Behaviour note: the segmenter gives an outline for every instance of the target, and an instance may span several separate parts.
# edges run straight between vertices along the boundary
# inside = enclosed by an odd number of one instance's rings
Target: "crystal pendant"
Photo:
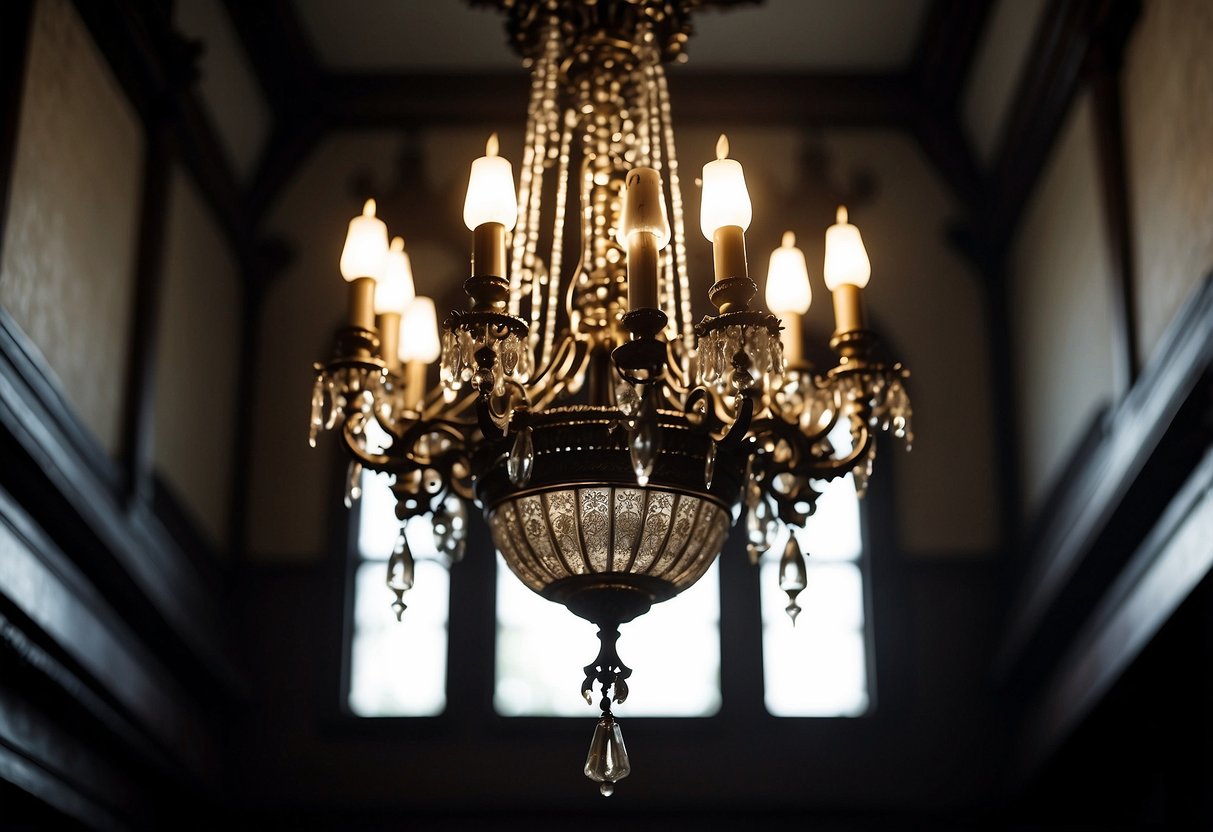
[[[350,461],[347,471],[346,486],[344,500],[344,504],[348,510],[352,508],[354,503],[360,499],[362,490],[361,489],[362,463],[355,461]]]
[[[392,603],[392,608],[396,615],[399,622],[406,607],[403,601],[403,593],[411,589],[414,584],[414,560],[409,547],[404,529],[402,528],[392,555],[388,561],[386,583],[396,596],[396,600]]]
[[[781,590],[786,592],[790,601],[785,609],[793,624],[802,609],[796,602],[797,595],[807,586],[807,575],[804,556],[803,556],[795,533],[789,529],[789,537],[780,562],[779,573],[779,585]]]
[[[532,435],[532,428],[526,427],[518,431],[514,444],[507,460],[507,472],[510,479],[513,484],[520,487],[525,486],[530,480],[533,467],[534,455]]]
[[[636,415],[640,407],[640,401],[634,386],[630,383],[624,380],[620,380],[616,386],[616,403],[618,408],[624,417],[630,419]]]
[[[308,441],[310,447],[316,447],[316,440],[319,433],[323,428],[324,424],[323,412],[324,396],[324,377],[322,373],[316,377],[312,394]]]
[[[584,769],[585,776],[600,784],[600,792],[605,796],[610,796],[613,792],[615,783],[630,775],[630,762],[619,725],[610,713],[605,713],[596,725]]]
[[[442,502],[441,507],[433,516],[432,525],[437,550],[445,559],[448,565],[462,561],[466,548],[467,524],[467,510],[463,501],[457,497],[450,495]]]
[[[748,511],[746,520],[747,550],[752,565],[757,565],[762,555],[769,551],[771,526],[773,520],[770,505],[766,499],[760,496]]]
[[[656,419],[643,419],[638,424],[636,429],[631,436],[631,447],[630,451],[632,465],[639,486],[646,487],[653,471],[659,443]]]
[[[717,445],[715,441],[711,441],[705,458],[704,478],[705,488],[710,490],[713,482],[717,456]]]

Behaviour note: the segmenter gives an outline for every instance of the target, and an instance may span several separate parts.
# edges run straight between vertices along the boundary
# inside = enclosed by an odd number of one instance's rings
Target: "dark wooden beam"
[[[1138,0],[1052,0],[1045,12],[1025,64],[1025,70],[1016,91],[991,172],[991,180],[973,232],[984,247],[1000,254],[1014,237],[1020,219],[1077,92],[1083,81],[1089,53],[1095,48],[1123,43],[1141,10]]]
[[[133,285],[135,298],[123,418],[123,455],[128,494],[135,500],[151,498],[150,484],[154,466],[154,437],[155,359],[164,263],[164,251],[172,161],[171,137],[166,123],[158,121],[151,124],[145,132],[145,151],[139,227]]]
[[[970,210],[979,204],[985,187],[984,176],[959,122],[958,104],[992,4],[991,0],[934,0],[923,28],[912,67],[915,101],[912,129],[924,152],[964,206]]]
[[[1091,52],[1088,62],[1089,85],[1092,93],[1093,130],[1096,144],[1104,221],[1109,255],[1112,307],[1111,318],[1116,346],[1114,360],[1119,391],[1122,395],[1133,386],[1140,370],[1135,291],[1136,284],[1131,211],[1126,166],[1120,73],[1123,41],[1112,44],[1101,43]]]
[[[14,0],[14,2],[0,4],[0,254],[3,253],[3,232],[6,227],[22,100],[26,76],[26,62],[33,7],[33,0]]]

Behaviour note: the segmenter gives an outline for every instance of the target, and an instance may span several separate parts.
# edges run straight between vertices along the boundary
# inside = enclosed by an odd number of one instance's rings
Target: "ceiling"
[[[726,11],[704,10],[694,16],[695,34],[689,47],[690,61],[682,72],[711,71],[794,72],[875,74],[904,70],[909,66],[930,6],[926,0],[767,0],[760,4]],[[518,59],[506,44],[502,15],[492,10],[470,8],[464,0],[360,0],[356,3],[338,3],[331,0],[293,0],[303,31],[323,65],[330,70],[365,72],[522,72]]]

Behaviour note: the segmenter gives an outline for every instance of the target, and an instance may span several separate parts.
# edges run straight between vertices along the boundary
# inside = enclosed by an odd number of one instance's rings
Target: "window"
[[[828,485],[816,513],[796,536],[808,555],[808,584],[797,600],[803,610],[794,627],[785,615],[786,595],[778,587],[778,560],[786,541],[786,531],[775,540],[760,569],[765,707],[775,717],[838,717],[864,714],[869,703],[864,562],[859,506],[851,475]],[[449,575],[439,560],[427,518],[411,520],[406,532],[416,561],[416,589],[405,596],[409,607],[398,624],[383,580],[398,529],[388,477],[364,473],[357,560],[354,569],[354,619],[350,658],[349,709],[358,716],[433,716],[444,711],[448,643]],[[720,579],[715,564],[695,586],[620,629],[619,654],[634,670],[628,702],[620,711],[628,716],[708,717],[720,709]],[[584,716],[592,711],[579,695],[583,667],[596,656],[596,628],[522,586],[498,555],[494,709],[503,716]],[[850,439],[843,429],[830,439],[842,450]]]
[[[584,677],[580,670],[598,654],[597,627],[539,596],[516,579],[498,555],[495,710],[506,716],[581,716],[597,714],[578,694]],[[720,709],[719,574],[715,564],[695,585],[671,600],[655,605],[647,614],[621,627],[618,648],[623,662],[633,669],[629,696],[620,713],[629,716],[708,716]]]
[[[359,516],[358,554],[354,570],[353,622],[350,655],[349,709],[357,716],[437,716],[446,706],[445,686],[448,647],[449,573],[439,559],[428,518],[413,518],[407,528],[408,541],[416,561],[415,580],[419,591],[406,594],[407,610],[398,623],[390,605],[390,594],[385,585],[386,565],[399,532],[388,475],[363,473]]]

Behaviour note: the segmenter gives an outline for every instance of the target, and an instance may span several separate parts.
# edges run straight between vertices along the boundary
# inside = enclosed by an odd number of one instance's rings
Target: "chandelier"
[[[612,705],[625,702],[631,672],[615,650],[621,626],[695,583],[716,560],[731,525],[743,516],[749,557],[757,564],[782,525],[803,526],[826,482],[851,472],[861,496],[871,473],[879,430],[910,440],[910,408],[901,365],[882,363],[866,321],[862,291],[872,270],[859,232],[842,206],[827,233],[823,277],[833,297],[835,365],[821,372],[805,360],[800,322],[812,299],[805,258],[790,231],[770,258],[763,311],[752,306],[758,285],[749,277],[744,238],[752,210],[741,165],[731,158],[724,135],[702,171],[701,231],[713,247],[714,280],[707,294],[717,313],[692,323],[687,229],[664,64],[684,57],[692,9],[729,0],[603,0],[575,4],[543,0],[481,0],[505,12],[512,41],[532,73],[518,190],[510,161],[499,155],[495,134],[471,168],[463,217],[474,238],[466,308],[450,312],[439,330],[432,300],[414,296],[409,261],[400,237],[390,240],[372,199],[350,223],[339,269],[349,284],[349,316],[328,363],[316,365],[310,439],[337,429],[350,456],[346,505],[358,498],[363,469],[390,474],[399,521],[429,515],[440,554],[453,564],[465,553],[469,503],[483,510],[496,548],[517,578],[534,591],[598,626],[599,652],[585,668],[582,696],[601,710],[584,770],[606,796],[631,768]],[[398,619],[414,581],[413,559],[402,529],[385,577]],[[796,536],[790,534],[778,570],[793,625],[807,570]],[[836,449],[828,438],[840,422],[850,430],[850,447]],[[426,388],[427,366],[440,359],[438,387]]]

